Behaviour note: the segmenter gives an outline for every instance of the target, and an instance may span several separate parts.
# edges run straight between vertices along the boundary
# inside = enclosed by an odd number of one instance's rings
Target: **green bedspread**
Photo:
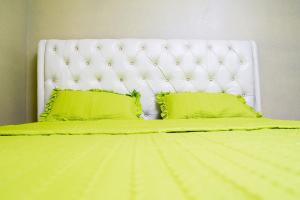
[[[265,119],[254,119],[232,118],[230,119],[167,120],[144,121],[140,120],[110,120],[75,122],[46,122],[0,127],[0,200],[70,200],[169,200],[226,199],[230,200],[247,199],[264,199],[277,200],[300,199],[300,121],[284,121]]]

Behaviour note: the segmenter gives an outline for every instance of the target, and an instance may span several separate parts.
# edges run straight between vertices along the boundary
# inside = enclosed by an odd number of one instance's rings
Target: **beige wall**
[[[26,104],[25,100],[26,94],[25,80],[26,64],[26,1],[20,0],[0,0],[0,124],[7,124],[24,122],[26,114]]]
[[[39,39],[59,38],[63,39],[76,38],[121,38],[126,37],[149,38],[189,38],[212,39],[252,39],[258,42],[261,70],[262,94],[263,106],[263,113],[269,117],[288,119],[300,119],[300,68],[299,64],[300,50],[300,0],[294,0],[173,0],[28,0],[28,36],[27,79],[27,100],[26,111],[28,121],[34,120],[36,116],[36,49]],[[23,84],[22,79],[17,82],[20,88]],[[24,114],[22,108],[17,113]],[[17,96],[22,99],[22,92]],[[8,84],[9,80],[1,82]]]

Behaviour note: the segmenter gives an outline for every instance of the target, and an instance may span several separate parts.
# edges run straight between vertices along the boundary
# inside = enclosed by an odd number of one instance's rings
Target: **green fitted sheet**
[[[66,200],[70,199],[79,200],[168,200],[227,199],[231,200],[240,199],[264,199],[277,200],[300,199],[300,121],[283,121],[267,119],[254,119],[232,118],[230,119],[162,120],[151,121],[135,120],[110,120],[75,122],[44,122],[0,127],[0,200],[7,200],[27,199],[32,200]]]

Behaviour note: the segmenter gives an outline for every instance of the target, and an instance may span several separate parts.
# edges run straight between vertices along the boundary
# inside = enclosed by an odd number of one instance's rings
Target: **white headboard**
[[[243,95],[249,105],[253,106],[257,111],[261,111],[258,63],[256,48],[254,41],[227,41],[217,40],[213,41],[173,39],[168,40],[158,39],[84,39],[80,40],[41,40],[39,44],[38,57],[38,115],[42,112],[52,90],[56,87],[62,88],[83,89],[98,88],[115,91],[121,93],[126,93],[134,89],[141,93],[144,117],[148,119],[154,119],[159,117],[159,111],[155,102],[155,93],[162,91],[194,91],[223,92]]]

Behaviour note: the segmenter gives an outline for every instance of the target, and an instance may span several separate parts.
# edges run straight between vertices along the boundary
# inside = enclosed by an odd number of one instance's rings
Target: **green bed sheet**
[[[300,121],[285,121],[262,118],[255,119],[237,118],[225,119],[171,120],[156,120],[152,121],[134,120],[112,120],[65,122],[44,122],[7,126],[0,126],[0,200],[104,200],[191,200],[206,199],[210,200],[219,199],[231,200],[248,199],[262,199],[279,200],[300,199]]]

